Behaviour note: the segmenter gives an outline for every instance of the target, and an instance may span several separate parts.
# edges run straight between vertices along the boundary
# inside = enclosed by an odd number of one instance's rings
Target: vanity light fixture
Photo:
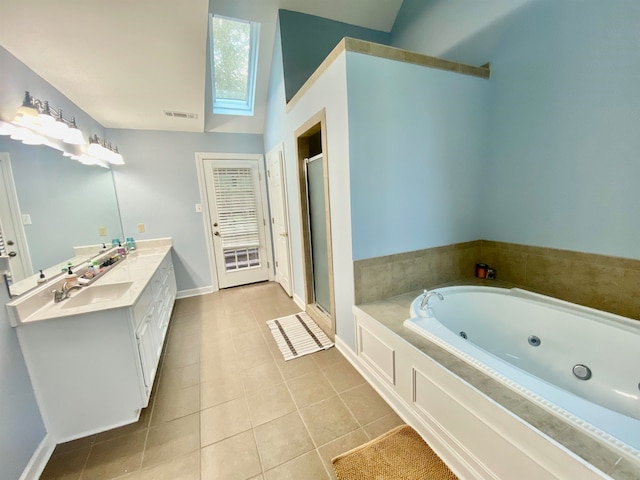
[[[27,129],[43,137],[52,139],[75,145],[81,145],[86,144],[82,132],[77,128],[75,117],[68,119],[64,118],[61,110],[51,107],[48,101],[40,100],[32,97],[26,90],[22,105],[18,109],[14,118],[11,123],[19,127]],[[37,142],[36,137],[29,137],[31,142]],[[45,144],[48,142],[44,141],[39,144]]]
[[[95,135],[89,139],[90,144],[87,150],[87,154],[101,161],[114,165],[124,165],[124,161],[122,155],[118,152],[118,148],[113,146],[105,140]]]

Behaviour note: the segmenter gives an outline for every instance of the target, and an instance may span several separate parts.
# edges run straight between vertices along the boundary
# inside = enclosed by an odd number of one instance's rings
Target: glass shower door
[[[330,316],[331,310],[330,295],[328,245],[327,240],[325,191],[324,186],[324,160],[321,154],[306,160],[306,167],[308,198],[308,204],[313,274],[314,294],[315,303]]]

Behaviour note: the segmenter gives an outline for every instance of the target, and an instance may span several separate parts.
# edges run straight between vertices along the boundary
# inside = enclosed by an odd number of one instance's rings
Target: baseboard
[[[212,293],[216,290],[211,286],[197,288],[195,289],[181,290],[177,292],[176,299],[180,299],[185,298]]]
[[[293,298],[294,302],[299,306],[302,311],[305,311],[306,307],[306,303],[296,294],[294,292]]]
[[[56,446],[56,444],[51,435],[46,434],[35,451],[19,479],[20,480],[38,480],[45,468]]]

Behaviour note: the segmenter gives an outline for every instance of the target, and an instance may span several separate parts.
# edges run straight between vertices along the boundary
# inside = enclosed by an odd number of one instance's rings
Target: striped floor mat
[[[278,346],[286,361],[319,351],[329,349],[334,345],[330,340],[312,319],[305,312],[301,312],[296,314],[268,321],[267,323]]]

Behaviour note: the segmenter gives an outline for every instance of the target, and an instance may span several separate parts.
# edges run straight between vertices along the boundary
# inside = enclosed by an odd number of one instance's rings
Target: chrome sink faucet
[[[68,287],[64,283],[60,290],[51,290],[54,295],[54,303],[58,303],[67,298],[68,298],[71,290],[83,288],[81,287],[83,286],[78,284]]]
[[[436,296],[439,300],[443,301],[444,297],[440,292],[434,291],[429,292],[425,289],[424,291],[420,305],[420,309],[426,312],[426,317],[433,317],[433,313],[432,308],[429,302],[433,296]]]

